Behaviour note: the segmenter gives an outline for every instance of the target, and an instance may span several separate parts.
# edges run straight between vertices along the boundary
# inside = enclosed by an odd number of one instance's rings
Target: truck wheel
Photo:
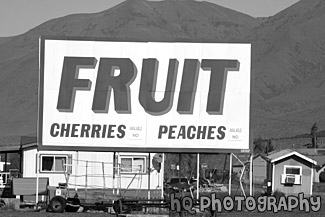
[[[49,207],[53,212],[57,213],[61,213],[65,210],[66,206],[66,200],[62,197],[60,196],[56,196],[52,198],[50,202]]]
[[[68,212],[77,212],[79,210],[80,206],[80,200],[77,198],[68,198],[66,202],[66,206],[65,210]]]
[[[123,209],[123,204],[122,199],[118,199],[117,201],[114,201],[113,205],[113,209],[115,213],[120,214],[122,213]]]

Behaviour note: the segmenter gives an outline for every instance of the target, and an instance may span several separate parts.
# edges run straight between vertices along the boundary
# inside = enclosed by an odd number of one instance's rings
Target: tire
[[[122,213],[123,209],[123,204],[122,199],[118,199],[117,201],[114,201],[113,205],[113,209],[115,213],[120,214]]]
[[[49,204],[49,207],[51,211],[57,213],[61,213],[65,210],[66,206],[66,202],[65,198],[64,198],[60,196],[56,196],[52,198]]]
[[[79,210],[80,206],[80,200],[77,198],[68,198],[66,201],[66,206],[65,210],[68,212],[77,212]]]

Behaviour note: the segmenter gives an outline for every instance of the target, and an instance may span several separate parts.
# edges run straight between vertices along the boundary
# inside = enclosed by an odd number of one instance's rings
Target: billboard
[[[207,152],[249,152],[250,128],[251,45],[244,43],[214,43],[115,41],[80,38],[54,38],[40,38],[40,73],[38,139],[39,149],[105,151],[169,152]]]

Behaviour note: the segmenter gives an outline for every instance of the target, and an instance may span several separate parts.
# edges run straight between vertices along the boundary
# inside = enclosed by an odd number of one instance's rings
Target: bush
[[[324,171],[320,173],[319,177],[319,181],[323,183],[325,182],[325,171]]]
[[[2,200],[0,200],[0,208],[5,206],[5,202]]]
[[[286,195],[282,192],[278,190],[276,191],[272,194],[275,198],[276,197],[277,200],[279,200],[279,198],[284,196]]]

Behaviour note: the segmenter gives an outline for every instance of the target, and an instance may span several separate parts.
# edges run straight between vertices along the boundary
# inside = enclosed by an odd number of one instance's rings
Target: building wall
[[[5,171],[5,166],[6,162],[0,162],[0,172]],[[10,165],[10,162],[7,162],[7,165]],[[0,158],[0,160],[1,160],[1,159]]]
[[[127,188],[129,185],[129,189],[148,189],[148,174],[134,175],[136,174],[118,174],[117,168],[114,172],[113,164],[114,154],[113,152],[93,152],[59,151],[39,151],[39,155],[71,155],[71,174],[68,180],[69,186],[71,188],[83,188],[87,185],[88,188]],[[23,177],[36,177],[36,161],[37,149],[30,149],[28,150],[24,150],[23,155]],[[58,183],[66,183],[66,177],[64,173],[40,172],[38,177],[49,177],[49,186],[58,186]],[[162,176],[155,170],[150,173],[150,189],[156,189],[158,185],[161,187]],[[117,153],[116,158],[117,160],[119,155],[128,156],[149,156],[145,153]],[[150,163],[152,161],[153,153],[151,155]],[[103,177],[103,169],[105,174]]]
[[[261,157],[259,156],[253,160],[253,180],[254,184],[263,184],[267,178],[267,161]]]
[[[314,180],[313,178],[314,182],[319,183],[320,181],[320,172],[321,174],[324,170],[325,172],[325,166],[323,166],[320,170],[316,171],[315,169],[314,172]],[[325,159],[325,156],[324,157]]]
[[[312,164],[296,156],[291,156],[291,157],[275,162],[273,169],[274,171],[274,175],[273,190],[276,191],[280,191],[288,195],[301,193],[302,192],[306,195],[310,195],[312,184],[312,176],[311,178],[312,172]],[[302,171],[301,184],[299,185],[285,186],[285,185],[281,183],[281,175],[284,174],[284,167],[285,165],[296,166],[302,166]]]

